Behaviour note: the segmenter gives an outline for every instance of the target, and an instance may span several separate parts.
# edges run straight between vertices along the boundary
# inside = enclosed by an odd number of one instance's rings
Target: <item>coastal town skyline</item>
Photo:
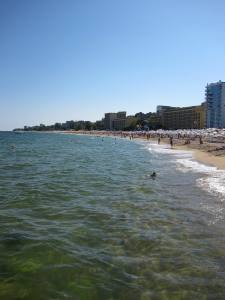
[[[211,1],[194,1],[182,2],[175,0],[169,2],[162,0],[156,2],[144,0],[140,2],[127,0],[110,2],[100,1],[53,1],[1,1],[0,8],[1,13],[0,86],[0,130],[8,130],[28,124],[33,125],[40,123],[50,124],[72,119],[78,120],[83,119],[94,121],[100,119],[105,112],[110,111],[126,110],[131,115],[139,111],[147,112],[154,111],[157,104],[177,106],[191,106],[204,101],[204,88],[206,84],[225,78],[225,42],[222,38],[225,21],[223,14],[225,7],[224,1],[216,0],[213,5]]]
[[[138,112],[133,115],[127,115],[127,111],[110,112],[104,113],[104,117],[99,120],[94,121],[86,120],[72,120],[64,122],[57,122],[53,124],[44,124],[29,126],[25,125],[21,128],[13,128],[14,131],[22,130],[29,131],[43,131],[66,130],[76,130],[74,131],[83,130],[123,130],[151,130],[164,129],[168,130],[187,129],[221,128],[225,128],[225,82],[220,80],[217,82],[207,84],[205,88],[205,100],[200,104],[193,106],[182,107],[178,106],[175,107],[170,105],[157,105],[155,112],[142,113],[142,111]]]

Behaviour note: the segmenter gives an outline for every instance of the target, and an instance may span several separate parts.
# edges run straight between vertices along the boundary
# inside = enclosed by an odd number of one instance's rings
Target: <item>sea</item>
[[[0,300],[59,300],[63,299],[82,300],[187,300],[225,299],[225,172],[195,161],[191,152],[170,149],[168,145],[158,145],[151,142],[118,138],[56,133],[26,133],[0,132]],[[151,176],[152,172],[156,172],[156,178]]]

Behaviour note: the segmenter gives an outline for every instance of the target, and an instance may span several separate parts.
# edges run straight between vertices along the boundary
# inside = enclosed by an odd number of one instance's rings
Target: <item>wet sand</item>
[[[176,144],[175,149],[181,149],[190,151],[193,153],[194,159],[204,164],[217,167],[219,169],[225,170],[225,157],[224,150],[217,150],[211,151],[212,145],[208,144],[204,146],[206,147],[201,147],[199,144],[199,147],[196,147],[196,145],[191,145],[191,144],[187,146],[186,145],[182,146],[183,145],[177,145]]]

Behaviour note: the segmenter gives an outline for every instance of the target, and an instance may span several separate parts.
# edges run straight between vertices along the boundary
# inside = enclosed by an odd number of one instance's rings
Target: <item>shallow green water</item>
[[[170,157],[148,151],[145,144],[110,138],[99,138],[54,134],[26,134],[0,133],[0,299],[8,300],[15,299],[19,300],[72,299],[116,300],[123,299],[225,299],[225,240],[224,221],[213,222],[216,217],[212,211],[205,208],[218,205],[219,199],[196,186],[197,174],[183,173],[178,171]],[[156,180],[151,180],[150,175],[153,170],[157,171],[158,176]]]

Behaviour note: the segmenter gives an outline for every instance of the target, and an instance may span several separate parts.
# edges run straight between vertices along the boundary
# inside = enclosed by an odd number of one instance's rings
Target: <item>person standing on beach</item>
[[[159,135],[158,139],[158,143],[159,145],[161,140]]]
[[[173,138],[174,137],[170,136],[170,141],[171,149],[173,146]]]

